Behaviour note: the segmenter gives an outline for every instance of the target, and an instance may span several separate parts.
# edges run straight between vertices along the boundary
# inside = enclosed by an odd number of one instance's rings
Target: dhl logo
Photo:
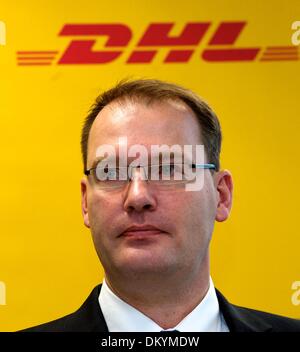
[[[167,48],[168,51],[162,63],[188,63],[207,33],[212,24],[211,22],[194,22],[186,24],[180,34],[176,36],[169,34],[176,23],[150,23],[129,54],[126,49],[132,40],[133,34],[130,28],[124,24],[65,24],[59,34],[60,37],[73,37],[65,50],[61,53],[55,50],[43,51],[17,51],[17,65],[52,65],[55,61],[59,65],[105,64],[113,62],[122,56],[126,64],[148,64],[152,62],[160,48]],[[298,46],[244,47],[236,47],[235,43],[246,25],[245,21],[237,22],[221,22],[210,37],[204,49],[200,51],[199,59],[208,62],[241,62],[258,60],[265,61],[299,60]],[[97,37],[107,37],[103,50],[92,50],[97,41]]]

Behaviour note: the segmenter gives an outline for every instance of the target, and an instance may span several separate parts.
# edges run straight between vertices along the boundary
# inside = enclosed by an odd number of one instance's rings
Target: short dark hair
[[[204,147],[207,157],[209,163],[215,164],[215,170],[219,172],[220,166],[220,156],[222,136],[220,124],[216,115],[208,104],[201,98],[192,91],[175,84],[153,79],[138,79],[136,80],[123,80],[114,87],[104,92],[97,97],[94,104],[91,107],[83,125],[81,137],[81,146],[84,168],[85,171],[87,167],[88,141],[90,130],[95,119],[101,110],[107,105],[114,101],[120,101],[128,99],[144,102],[148,104],[155,102],[162,102],[170,100],[183,102],[193,110],[200,124]]]

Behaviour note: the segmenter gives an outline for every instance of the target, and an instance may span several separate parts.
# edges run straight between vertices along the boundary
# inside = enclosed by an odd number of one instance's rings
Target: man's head
[[[123,102],[127,100],[131,101],[142,102],[146,105],[150,105],[154,103],[165,102],[171,101],[184,103],[191,108],[197,118],[198,122],[201,127],[201,136],[209,162],[213,163],[216,167],[216,171],[219,171],[220,165],[219,159],[221,148],[221,130],[218,118],[206,102],[191,91],[180,86],[162,81],[150,79],[146,80],[122,81],[111,89],[99,95],[85,120],[82,131],[81,146],[84,168],[86,171],[87,167],[88,145],[89,133],[94,121],[102,109],[114,101]],[[174,125],[171,123],[170,128]]]
[[[138,80],[136,81],[122,82],[114,88],[100,95],[87,118],[83,128],[81,145],[85,170],[91,168],[97,155],[99,145],[108,144],[118,148],[119,137],[126,136],[128,147],[141,143],[149,152],[152,145],[194,145],[204,144],[205,154],[205,162],[215,164],[215,171],[203,170],[204,185],[200,192],[187,192],[183,186],[171,186],[166,189],[139,178],[129,181],[123,188],[111,189],[98,188],[91,175],[81,180],[82,200],[82,208],[85,225],[90,228],[98,255],[108,276],[125,276],[130,274],[155,275],[160,274],[161,276],[179,273],[183,274],[196,275],[204,265],[208,268],[208,250],[215,220],[224,221],[229,215],[232,199],[232,183],[229,171],[219,171],[219,158],[221,143],[221,132],[217,117],[206,103],[193,93],[179,86],[155,80]],[[130,226],[153,226],[159,231],[151,230],[125,232]]]

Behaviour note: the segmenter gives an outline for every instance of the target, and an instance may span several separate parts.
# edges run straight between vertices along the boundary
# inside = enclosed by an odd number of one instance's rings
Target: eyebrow
[[[91,168],[89,169],[95,168],[99,162],[103,160],[104,159],[106,158],[103,157],[96,157],[96,160],[95,158],[91,165]]]
[[[92,163],[91,168],[89,169],[95,168],[97,168],[96,167],[98,163],[105,159],[109,162],[111,159],[108,157],[106,158],[102,156],[98,156],[100,157],[96,157]],[[168,156],[168,154],[160,153],[158,154],[160,155],[154,155],[154,157],[159,159],[159,163],[161,163],[163,159],[164,156]],[[173,162],[176,156],[180,156],[176,153],[171,153],[171,155],[169,155],[170,159],[170,162]],[[137,157],[127,157],[128,164],[137,159]],[[119,155],[116,155],[116,164],[119,165]],[[188,163],[193,164],[195,164],[192,160],[188,160]],[[150,162],[151,160],[151,152],[150,154]],[[185,156],[183,155],[181,156],[185,158]],[[147,163],[150,164],[151,164],[151,162]]]

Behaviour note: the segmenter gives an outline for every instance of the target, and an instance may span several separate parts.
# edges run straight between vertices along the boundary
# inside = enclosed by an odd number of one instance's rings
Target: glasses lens
[[[160,165],[151,165],[151,177],[150,182],[156,182],[162,184],[169,185],[167,184],[185,183],[193,178],[193,169],[191,165],[185,164],[162,164]]]
[[[101,165],[97,165],[97,166],[94,171],[95,171],[95,180],[97,184],[100,188],[113,188],[122,187],[128,182],[127,168],[117,168],[108,166],[104,167]]]
[[[94,177],[97,185],[101,188],[119,188],[123,187],[131,180],[139,179],[148,181],[149,183],[157,185],[160,187],[184,184],[195,180],[196,176],[196,168],[188,164],[168,164],[150,165],[147,167],[140,166],[130,167],[130,171],[127,167],[122,167],[118,168],[114,167],[100,165],[98,164],[94,170]]]

